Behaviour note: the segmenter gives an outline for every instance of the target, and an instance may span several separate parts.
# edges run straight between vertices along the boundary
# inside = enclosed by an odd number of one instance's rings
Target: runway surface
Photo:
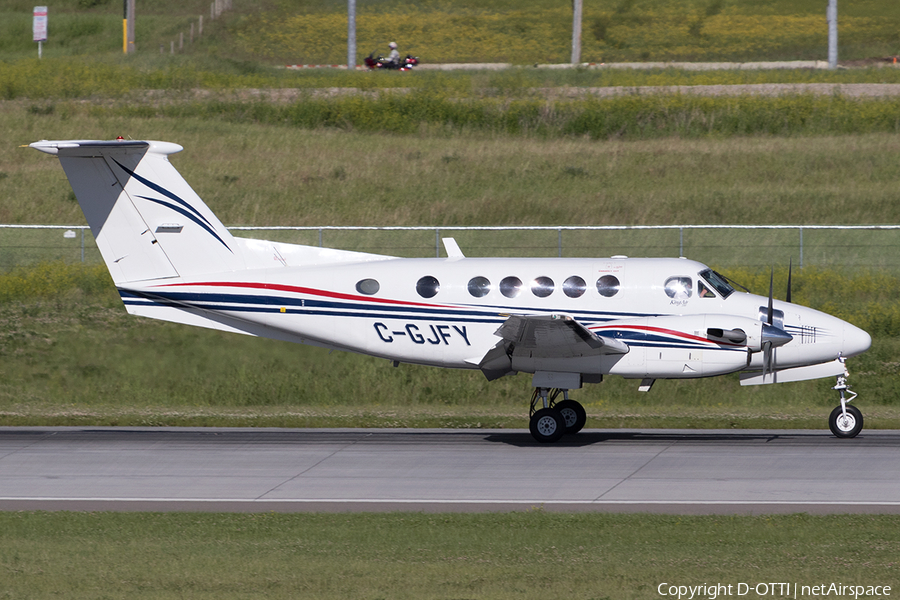
[[[836,439],[828,431],[696,430],[589,430],[554,445],[538,445],[525,430],[448,430],[109,428],[0,428],[0,510],[235,511],[507,511],[542,507],[546,510],[706,514],[821,513],[900,513],[900,431],[865,431],[853,440]]]

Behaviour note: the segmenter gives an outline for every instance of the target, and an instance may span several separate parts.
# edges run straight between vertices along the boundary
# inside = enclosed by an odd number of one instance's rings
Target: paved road
[[[400,510],[435,511],[523,510],[540,505],[549,510],[692,513],[864,512],[900,514],[900,431],[866,431],[854,440],[839,440],[822,431],[588,430],[552,446],[537,445],[525,431],[485,430],[377,430],[113,428],[0,428],[0,510],[24,510],[367,511]]]

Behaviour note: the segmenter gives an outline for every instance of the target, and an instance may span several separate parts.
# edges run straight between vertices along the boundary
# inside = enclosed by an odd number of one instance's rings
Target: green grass
[[[316,90],[339,88],[370,90],[402,88],[444,91],[456,97],[478,96],[519,98],[543,94],[546,88],[580,88],[690,85],[727,85],[776,83],[793,84],[826,83],[843,84],[900,82],[900,68],[871,68],[833,71],[804,69],[784,70],[761,70],[686,71],[674,69],[632,70],[604,70],[592,69],[556,70],[517,68],[500,71],[452,72],[421,71],[398,78],[396,73],[355,72],[327,69],[288,71],[252,62],[191,56],[75,57],[9,59],[0,54],[0,98],[8,100],[27,98],[31,100],[94,97],[128,98],[131,102],[145,102],[147,90],[154,90],[156,97],[178,99],[189,90],[210,90],[219,93],[250,88]]]
[[[122,55],[122,5],[112,0],[61,0],[49,8],[49,39],[40,62],[30,34],[32,3],[10,0],[0,8],[0,98],[121,95],[129,91],[151,89],[278,87],[330,88],[345,87],[372,88],[427,85],[521,93],[521,89],[534,87],[834,81],[838,82],[897,82],[898,69],[874,69],[833,72],[811,70],[709,73],[676,72],[539,71],[528,69],[497,73],[440,74],[352,73],[322,70],[294,74],[273,68],[296,63],[340,64],[346,61],[346,4],[342,2],[292,2],[235,0],[235,8],[213,22],[209,18],[209,2],[158,0],[138,7],[136,54]],[[744,3],[700,0],[601,0],[587,4],[583,27],[583,61],[592,62],[685,60],[730,61],[825,59],[827,38],[820,3],[810,0]],[[390,38],[397,38],[403,49],[420,55],[424,62],[511,62],[521,65],[569,61],[572,7],[562,0],[480,4],[466,0],[408,4],[397,1],[360,4],[358,24],[359,58],[371,50],[383,49]],[[846,60],[886,57],[900,53],[900,11],[892,0],[874,0],[841,7],[840,57]],[[196,23],[204,15],[204,35],[173,55],[169,44]]]
[[[900,70],[689,73],[666,70],[647,73],[518,69],[499,73],[450,74],[419,72],[405,79],[386,73],[276,72],[236,43],[230,54],[222,44],[254,29],[241,8],[189,54],[173,57],[147,53],[122,58],[113,48],[84,59],[113,4],[79,8],[73,0],[54,9],[64,33],[70,21],[69,49],[40,61],[22,57],[23,47],[0,46],[0,96],[0,126],[9,142],[0,148],[0,222],[78,224],[84,221],[57,160],[16,146],[43,138],[139,138],[175,141],[187,149],[172,160],[225,223],[237,225],[422,225],[426,226],[711,223],[871,224],[896,222],[900,120],[894,99],[854,100],[845,97],[713,98],[637,96],[607,100],[547,100],[535,87],[786,82],[897,82]],[[48,260],[42,246],[73,264],[80,260],[80,242],[44,232],[0,232],[3,287],[0,399],[5,424],[229,424],[399,426],[524,426],[524,378],[488,383],[477,373],[406,367],[391,370],[386,362],[126,317],[104,274],[67,267],[16,270]],[[851,364],[870,427],[894,427],[897,422],[897,369],[896,234],[805,232],[803,277],[797,277],[796,300],[831,311],[874,332],[874,349]],[[637,394],[632,383],[614,379],[580,393],[595,426],[820,426],[835,397],[827,380],[748,390],[731,378],[660,383],[651,394]],[[797,257],[796,240],[783,233],[686,232],[682,253],[754,279],[754,289],[765,291],[765,266],[777,263],[783,290],[784,264]],[[567,232],[564,255],[674,255],[682,250],[674,232],[596,234]],[[403,255],[432,255],[433,233],[385,234],[325,232],[324,244]],[[482,236],[459,231],[460,244],[471,255],[555,255],[556,233]],[[406,86],[406,92],[303,98],[295,103],[242,100],[245,87],[355,87],[367,92]],[[600,6],[637,26],[675,4],[627,2]],[[146,13],[162,35],[197,7],[160,2]],[[761,4],[759,15],[813,14],[812,3]],[[311,14],[340,11],[339,3],[324,2],[303,8]],[[303,243],[317,243],[314,234],[273,234]],[[473,3],[457,5],[462,16],[482,14]],[[59,293],[32,292],[57,281]],[[527,2],[516,8],[542,11],[540,3]],[[88,235],[87,260],[98,260]],[[195,97],[195,89],[209,90],[211,99]],[[896,9],[885,5],[882,14],[892,19]],[[853,7],[848,16],[871,18]],[[271,3],[271,15],[288,8]]]
[[[125,425],[216,426],[525,428],[529,377],[521,376],[489,382],[477,371],[454,371],[406,365],[393,369],[387,361],[127,316],[102,266],[52,264],[16,270],[0,277],[0,425]],[[613,377],[575,393],[589,414],[588,427],[823,428],[826,416],[837,400],[830,380],[744,388],[733,376],[690,381],[659,381],[649,394],[638,392],[636,382]],[[871,275],[843,277],[833,272],[812,270],[794,274],[794,300],[828,310],[871,331],[875,339],[872,350],[850,361],[851,379],[869,428],[900,428],[900,374],[895,357],[900,350],[900,311],[896,309],[897,278]],[[768,283],[767,273],[730,270],[731,275],[764,293]],[[783,288],[787,273],[780,269],[776,287]]]
[[[732,584],[735,596],[737,583],[782,582],[809,586],[827,584],[896,586],[898,517],[836,516],[701,517],[646,515],[556,514],[533,510],[508,514],[208,514],[0,513],[0,590],[7,598],[209,598],[424,599],[437,598],[522,599],[556,597],[570,599],[659,599],[658,585]]]
[[[787,0],[750,3],[702,0],[597,0],[584,4],[582,60],[589,62],[684,60],[765,60],[824,59],[827,51],[827,31],[821,3],[814,0]],[[358,6],[357,31],[358,59],[372,51],[385,51],[388,40],[397,39],[403,52],[413,52],[428,62],[510,62],[521,64],[569,62],[572,14],[571,3],[564,0],[480,3],[469,0],[445,0],[438,2],[408,2],[393,0],[363,3]],[[216,21],[209,20],[209,2],[158,0],[137,7],[136,44],[139,54],[159,56],[161,45],[165,54],[181,32],[188,38],[191,24],[204,14],[204,36],[178,52],[183,54],[272,64],[343,63],[346,59],[346,2],[298,2],[234,0],[234,8]],[[61,0],[49,8],[49,39],[44,48],[47,57],[122,53],[122,5],[112,0]],[[900,11],[892,0],[874,0],[841,5],[840,38],[842,59],[859,59],[888,56],[900,52]],[[8,0],[0,10],[0,54],[17,57],[37,55],[30,31],[32,4],[19,0]]]
[[[47,59],[75,56],[101,57],[114,59],[122,56],[123,40],[123,3],[116,0],[60,0],[48,5],[48,41],[43,44],[43,56]],[[136,36],[135,44],[139,55],[145,57],[159,57],[159,45],[163,43],[168,54],[170,41],[175,40],[179,32],[189,35],[191,21],[196,23],[198,15],[204,15],[204,38],[198,40],[192,49],[202,55],[214,55],[224,33],[224,20],[209,21],[210,7],[208,2],[197,0],[157,0],[137,5]],[[32,41],[32,11],[35,3],[22,0],[6,0],[0,8],[0,59],[37,58],[37,43]]]
[[[219,101],[153,105],[132,104],[94,111],[98,116],[155,117],[218,119],[236,123],[285,124],[305,129],[332,128],[403,134],[431,132],[437,135],[471,131],[490,134],[523,135],[540,138],[579,137],[603,140],[631,140],[679,137],[692,138],[762,135],[809,135],[885,133],[900,132],[899,101],[893,98],[860,99],[831,96],[796,95],[784,97],[701,97],[686,95],[627,96],[562,100],[490,98],[461,99],[443,92],[425,90],[421,92],[386,94],[370,97],[354,95],[340,97],[300,98],[294,103],[238,102]]]
[[[376,134],[197,118],[129,117],[63,104],[46,113],[31,110],[26,102],[0,106],[0,123],[17,144],[41,138],[108,138],[120,135],[180,142],[187,149],[172,161],[226,223],[266,225],[420,225],[435,226],[531,224],[786,223],[851,223],[896,222],[899,148],[893,135],[773,136],[599,142],[581,138],[550,139],[502,134]],[[127,317],[103,273],[15,271],[14,266],[40,260],[33,246],[56,246],[77,264],[81,241],[53,233],[2,232],[4,269],[14,269],[4,286],[0,407],[5,424],[139,424],[204,425],[523,427],[528,383],[524,377],[487,383],[479,373],[411,367],[392,369],[386,361]],[[795,299],[855,322],[876,335],[874,348],[850,364],[869,427],[898,427],[897,335],[900,331],[894,233],[805,232],[804,270],[795,272]],[[650,394],[639,394],[632,382],[614,378],[578,393],[591,415],[589,426],[821,427],[836,397],[829,380],[741,389],[734,378],[660,382]],[[1,221],[78,224],[84,220],[56,159],[10,144],[0,149]],[[727,269],[757,292],[766,293],[768,265],[779,265],[776,291],[784,290],[787,260],[798,258],[796,238],[777,232],[750,234],[685,232],[684,254]],[[678,232],[585,234],[565,233],[565,255],[678,255]],[[430,232],[404,234],[324,232],[324,244],[412,256],[433,256],[434,235]],[[556,255],[557,233],[490,236],[452,232],[471,255]],[[58,295],[28,292],[49,281],[66,281]],[[317,243],[317,233],[271,235],[303,243]]]
[[[47,115],[30,111],[27,103],[0,104],[0,124],[9,143],[0,146],[1,223],[77,224],[85,222],[57,160],[17,145],[41,139],[108,139],[116,137],[165,140],[183,144],[185,151],[172,157],[173,163],[227,225],[419,225],[444,227],[474,225],[651,225],[663,223],[709,224],[872,224],[897,222],[900,150],[893,134],[859,134],[774,137],[770,135],[599,141],[578,137],[551,138],[483,132],[390,134],[369,134],[332,128],[303,129],[273,120],[264,126],[248,119],[217,118],[213,111],[194,117],[158,116],[137,117],[102,111],[96,113],[66,102]]]

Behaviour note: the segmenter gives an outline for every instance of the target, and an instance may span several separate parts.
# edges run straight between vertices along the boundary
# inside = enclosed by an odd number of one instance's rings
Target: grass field
[[[826,59],[827,33],[821,1],[790,0],[743,3],[720,0],[598,0],[584,4],[582,60],[590,62],[684,60],[727,61]],[[398,40],[402,51],[417,54],[426,62],[510,62],[521,64],[569,62],[572,20],[571,3],[566,0],[504,0],[487,4],[466,0],[407,2],[392,0],[359,4],[357,23],[358,59],[372,51],[385,51],[388,40]],[[136,46],[144,56],[170,50],[170,44],[181,32],[189,38],[190,24],[205,14],[204,36],[178,53],[219,59],[276,64],[315,63],[330,64],[346,62],[346,3],[338,0],[294,2],[234,0],[234,9],[215,21],[209,21],[209,2],[160,0],[138,7]],[[122,6],[111,0],[61,0],[51,8],[45,56],[54,57],[81,54],[113,54],[121,51]],[[892,0],[844,3],[840,12],[841,57],[846,60],[888,56],[900,53],[900,11]],[[0,54],[17,58],[37,55],[30,35],[31,5],[21,0],[8,0],[0,10]]]
[[[48,114],[35,114],[26,103],[0,104],[0,124],[10,143],[0,146],[1,223],[77,224],[84,221],[60,166],[46,155],[16,146],[41,139],[126,137],[175,141],[187,149],[171,160],[227,225],[516,225],[781,224],[894,224],[899,211],[896,192],[900,185],[900,147],[894,134],[708,136],[693,140],[671,135],[654,140],[594,140],[581,136],[552,137],[485,132],[376,134],[321,127],[308,129],[277,121],[262,124],[246,119],[167,115],[137,117],[64,106]]]
[[[896,223],[900,149],[893,134],[766,136],[631,141],[477,133],[400,135],[174,116],[130,117],[68,105],[47,113],[31,110],[29,103],[13,102],[0,106],[0,123],[17,144],[45,138],[125,136],[176,141],[187,148],[172,160],[226,223],[265,225],[432,225],[732,223]],[[5,424],[194,424],[317,426],[524,426],[527,382],[520,377],[488,384],[480,374],[407,367],[392,370],[386,362],[126,317],[102,269],[84,274],[54,266],[43,271],[18,271],[4,281],[2,419]],[[806,268],[795,277],[795,299],[849,319],[872,332],[877,342],[870,352],[850,363],[869,427],[895,427],[898,421],[897,336],[900,332],[895,267],[883,267],[896,252],[896,234],[860,235],[855,238],[806,233]],[[740,388],[732,378],[660,383],[651,394],[639,394],[630,383],[615,378],[579,393],[591,416],[589,426],[820,427],[836,396],[826,380],[759,389]],[[57,160],[10,144],[0,149],[1,221],[75,224],[84,222]],[[779,266],[776,290],[783,290],[787,261],[798,256],[791,241],[727,234],[727,241],[687,235],[686,254],[725,269],[757,291],[765,293],[768,265]],[[565,255],[676,255],[675,239],[643,238],[573,233]],[[435,234],[425,232],[420,239],[327,233],[326,244],[406,255],[430,255]],[[538,245],[522,233],[491,239],[491,247],[470,234],[458,236],[463,246],[477,254],[554,254],[557,234]],[[2,233],[4,269],[28,262],[28,231],[14,239]],[[60,293],[42,292],[40,286],[59,281]],[[845,272],[828,270],[843,265],[859,265]]]
[[[509,514],[398,514],[372,515],[0,513],[0,592],[7,598],[184,598],[228,600],[242,598],[375,599],[524,599],[553,597],[583,600],[660,598],[659,585],[731,585],[735,597],[738,582],[752,586],[748,598],[765,597],[754,592],[757,582],[785,582],[805,586],[837,584],[893,587],[880,598],[893,596],[897,587],[898,517],[840,516],[701,517],[642,515],[555,514],[535,510]],[[827,597],[807,593],[797,597]]]
[[[487,382],[479,372],[442,370],[407,365],[394,369],[388,361],[153,321],[126,316],[102,266],[89,267],[56,265],[12,271],[0,280],[0,425],[112,425],[346,427],[526,427],[529,380],[524,376]],[[576,393],[588,412],[588,427],[824,428],[825,417],[837,398],[831,379],[742,389],[734,376],[693,381],[660,381],[649,394],[638,393],[636,382],[614,378]],[[836,280],[830,271],[809,270],[805,275],[795,274],[795,296],[868,329],[876,337],[872,350],[850,362],[853,383],[869,428],[900,428],[900,370],[896,361],[900,316],[895,299],[899,291],[896,277],[863,275]],[[766,273],[728,271],[754,288],[766,287]],[[786,273],[781,269],[777,286],[783,287]]]

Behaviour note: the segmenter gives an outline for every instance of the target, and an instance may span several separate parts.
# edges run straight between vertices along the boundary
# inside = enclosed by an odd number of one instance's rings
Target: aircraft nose
[[[862,353],[869,349],[871,345],[871,336],[865,331],[845,321],[843,329],[843,356],[848,357],[857,355]]]

